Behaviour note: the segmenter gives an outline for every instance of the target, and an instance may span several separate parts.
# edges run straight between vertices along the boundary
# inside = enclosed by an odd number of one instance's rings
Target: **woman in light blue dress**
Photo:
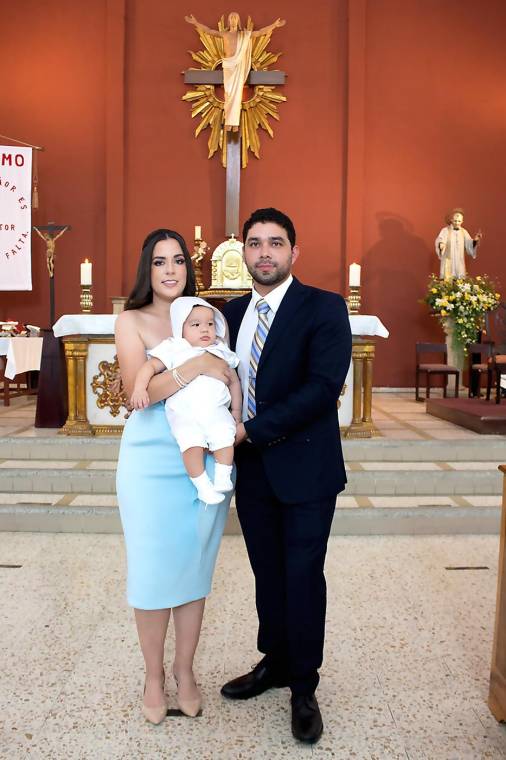
[[[167,712],[163,658],[166,633],[172,609],[176,639],[173,672],[176,679],[178,705],[183,712],[194,717],[200,710],[201,698],[192,670],[194,656],[198,642],[206,597],[210,591],[215,562],[228,511],[230,495],[219,505],[207,506],[198,500],[196,491],[185,470],[180,451],[167,422],[163,401],[181,388],[169,371],[153,377],[148,387],[150,406],[146,409],[133,412],[126,423],[121,443],[117,474],[117,493],[126,546],[128,570],[128,602],[134,609],[139,639],[146,666],[143,712],[148,722],[161,723]],[[119,315],[116,324],[116,345],[122,380],[127,396],[131,396],[136,373],[146,360],[146,351],[171,336],[169,311],[172,301],[180,295],[195,295],[195,279],[190,256],[183,238],[174,231],[163,229],[150,233],[144,242],[135,285],[123,313]],[[224,361],[206,352],[204,356],[196,357],[178,367],[178,376],[189,382],[202,373],[228,382],[228,367]],[[205,466],[212,478],[213,460],[210,456]]]

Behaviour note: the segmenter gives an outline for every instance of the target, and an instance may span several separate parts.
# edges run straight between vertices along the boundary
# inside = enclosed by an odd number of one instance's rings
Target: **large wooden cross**
[[[240,131],[225,131],[227,141],[226,195],[225,236],[239,236],[239,211],[240,189],[241,155],[241,144]],[[184,83],[189,84],[210,84],[218,87],[223,84],[223,70],[189,69],[184,72]],[[277,70],[269,71],[270,70],[260,71],[251,70],[246,81],[246,85],[285,85],[285,72]]]

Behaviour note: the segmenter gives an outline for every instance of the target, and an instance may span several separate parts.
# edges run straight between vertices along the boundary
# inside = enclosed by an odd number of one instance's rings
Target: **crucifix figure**
[[[224,111],[226,131],[238,131],[239,127],[243,87],[248,77],[251,67],[252,39],[269,34],[276,28],[283,27],[287,21],[278,19],[270,25],[254,31],[242,30],[240,18],[238,12],[231,12],[228,18],[229,28],[223,31],[211,29],[197,21],[193,15],[185,17],[186,21],[209,35],[222,38],[225,55],[222,61],[223,79],[225,94],[225,106]]]
[[[226,236],[239,235],[239,210],[241,151],[241,133],[240,129],[241,111],[244,85],[276,85],[285,83],[285,73],[281,71],[252,70],[252,44],[253,39],[271,34],[274,29],[284,26],[286,22],[279,18],[270,25],[257,30],[242,29],[239,13],[231,12],[228,18],[228,28],[223,30],[214,30],[202,24],[192,15],[185,17],[186,21],[195,26],[198,32],[222,38],[224,55],[221,60],[222,70],[192,69],[185,71],[185,83],[204,85],[208,84],[217,85],[223,84],[225,93],[224,106],[224,127],[227,141],[226,180],[226,213],[225,232]]]
[[[46,244],[46,254],[47,266],[50,279],[50,327],[55,323],[55,305],[54,282],[54,269],[55,247],[56,240],[64,234],[67,230],[71,229],[70,225],[56,225],[50,221],[46,226],[34,226],[33,228],[39,236]]]

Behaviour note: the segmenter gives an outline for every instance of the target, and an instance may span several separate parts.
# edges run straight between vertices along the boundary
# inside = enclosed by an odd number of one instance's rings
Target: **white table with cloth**
[[[43,339],[38,337],[0,337],[0,356],[6,356],[5,376],[10,379],[14,379],[15,376],[29,371],[40,369],[42,346]]]
[[[125,418],[124,398],[119,387],[119,372],[114,341],[114,326],[117,314],[76,314],[62,316],[53,327],[54,336],[63,338],[67,364],[69,396],[69,416],[62,432],[71,435],[108,435],[121,433]],[[350,315],[350,324],[353,335],[353,357],[340,401],[340,424],[345,435],[352,437],[369,437],[375,433],[370,417],[370,409],[372,393],[372,367],[374,355],[374,336],[387,338],[389,333],[378,317],[371,315]]]
[[[0,378],[3,383],[3,389],[4,405],[9,405],[9,397],[19,395],[22,391],[18,382],[18,390],[13,393],[10,388],[9,381],[26,372],[40,369],[42,346],[43,339],[38,337],[0,337]]]

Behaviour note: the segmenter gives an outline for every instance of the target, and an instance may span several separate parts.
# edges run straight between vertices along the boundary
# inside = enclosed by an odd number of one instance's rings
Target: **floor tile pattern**
[[[124,601],[124,551],[121,536],[0,533],[1,564],[21,564],[21,568],[0,568],[2,607],[0,619],[1,680],[0,697],[0,758],[8,760],[114,760],[168,758],[172,760],[236,760],[316,758],[346,760],[500,760],[506,756],[506,727],[497,724],[486,705],[495,603],[498,538],[493,536],[440,537],[332,537],[327,558],[328,610],[326,651],[318,695],[326,727],[320,743],[313,747],[299,746],[290,735],[288,690],[274,690],[242,704],[223,701],[218,691],[224,680],[245,671],[257,661],[253,583],[242,538],[229,536],[223,540],[212,595],[208,598],[196,669],[205,699],[203,714],[198,720],[172,716],[157,728],[144,723],[140,713],[143,672],[132,616]],[[489,570],[447,571],[446,566],[487,566]],[[171,663],[173,651],[172,628],[166,646],[166,665]],[[167,694],[174,707],[175,684],[167,679]]]

